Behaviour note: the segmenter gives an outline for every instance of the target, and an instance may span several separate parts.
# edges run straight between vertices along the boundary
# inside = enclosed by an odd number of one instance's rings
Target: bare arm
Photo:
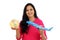
[[[19,39],[20,37],[20,30],[18,28],[16,31],[16,38]]]
[[[16,30],[16,39],[19,40],[20,40],[20,28],[11,28],[12,30]]]

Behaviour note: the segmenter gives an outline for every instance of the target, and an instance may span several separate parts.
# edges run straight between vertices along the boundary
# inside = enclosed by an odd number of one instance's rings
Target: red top
[[[22,35],[20,31],[20,39],[16,39],[19,40],[22,38],[22,40],[42,40],[42,37],[40,36],[40,32],[37,28],[32,26],[33,25],[29,25],[29,30],[27,30],[28,32],[28,34],[25,33],[23,34]],[[34,23],[38,23],[36,24],[40,25],[44,27],[44,25],[42,21],[43,20],[38,19],[40,18],[35,18]],[[47,38],[46,34],[46,31],[44,29],[44,33]]]

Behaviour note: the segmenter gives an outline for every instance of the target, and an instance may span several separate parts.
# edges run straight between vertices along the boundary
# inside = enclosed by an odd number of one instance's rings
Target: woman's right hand
[[[13,28],[11,27],[12,30],[18,30],[20,28]]]

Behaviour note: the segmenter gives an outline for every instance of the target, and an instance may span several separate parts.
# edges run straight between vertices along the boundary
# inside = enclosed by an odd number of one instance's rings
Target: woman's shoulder
[[[40,18],[36,18],[36,22],[40,25],[44,26],[43,22]]]
[[[36,18],[36,21],[42,22],[43,21],[39,18]]]

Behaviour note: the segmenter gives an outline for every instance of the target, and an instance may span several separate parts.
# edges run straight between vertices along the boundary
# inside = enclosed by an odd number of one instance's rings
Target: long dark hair
[[[27,33],[27,31],[29,28],[27,23],[25,22],[29,20],[28,16],[26,14],[26,10],[27,6],[30,6],[28,5],[32,6],[32,7],[34,10],[34,17],[37,18],[36,10],[33,4],[29,3],[28,4],[27,3],[25,7],[24,7],[22,20],[20,23],[21,32],[23,33]]]

